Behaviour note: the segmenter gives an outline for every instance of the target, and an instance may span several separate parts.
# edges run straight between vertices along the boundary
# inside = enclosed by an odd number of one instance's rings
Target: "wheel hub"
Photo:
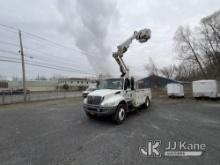
[[[147,108],[149,105],[149,101],[147,99],[146,104]]]
[[[119,119],[122,120],[124,119],[125,115],[125,110],[122,108],[120,108],[119,115]]]

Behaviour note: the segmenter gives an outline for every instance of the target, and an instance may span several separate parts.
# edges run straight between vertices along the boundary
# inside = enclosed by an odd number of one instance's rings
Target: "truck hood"
[[[101,90],[96,90],[90,93],[89,92],[89,96],[99,96],[103,97],[103,96],[115,94],[116,92],[120,92],[121,90],[106,89],[99,89]]]

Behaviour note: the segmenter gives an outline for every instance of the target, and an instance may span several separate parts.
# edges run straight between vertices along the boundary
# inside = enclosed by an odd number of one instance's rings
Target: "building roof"
[[[87,78],[79,78],[73,77],[71,78],[62,78],[58,80],[91,80]]]
[[[181,83],[181,82],[174,80],[170,79],[155,75],[151,75],[149,76],[139,80],[140,86],[146,88],[152,88],[165,87],[167,84],[172,83]]]

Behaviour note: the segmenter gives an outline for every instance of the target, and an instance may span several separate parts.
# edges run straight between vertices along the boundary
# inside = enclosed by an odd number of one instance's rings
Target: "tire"
[[[91,115],[90,113],[86,112],[86,116],[90,119],[96,118],[95,117],[95,115]]]
[[[114,120],[116,124],[119,124],[123,123],[124,119],[125,121],[126,115],[126,105],[124,104],[119,104],[119,105],[116,110],[115,114],[113,116],[113,120]]]
[[[151,103],[149,97],[146,97],[145,103],[144,104],[145,108],[149,110]]]

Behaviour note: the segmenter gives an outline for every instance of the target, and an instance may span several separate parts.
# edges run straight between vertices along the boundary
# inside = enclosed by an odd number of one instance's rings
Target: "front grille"
[[[87,102],[88,104],[99,105],[100,104],[102,100],[101,96],[88,96],[87,98]]]
[[[97,111],[97,108],[88,108],[88,110],[93,111]]]

